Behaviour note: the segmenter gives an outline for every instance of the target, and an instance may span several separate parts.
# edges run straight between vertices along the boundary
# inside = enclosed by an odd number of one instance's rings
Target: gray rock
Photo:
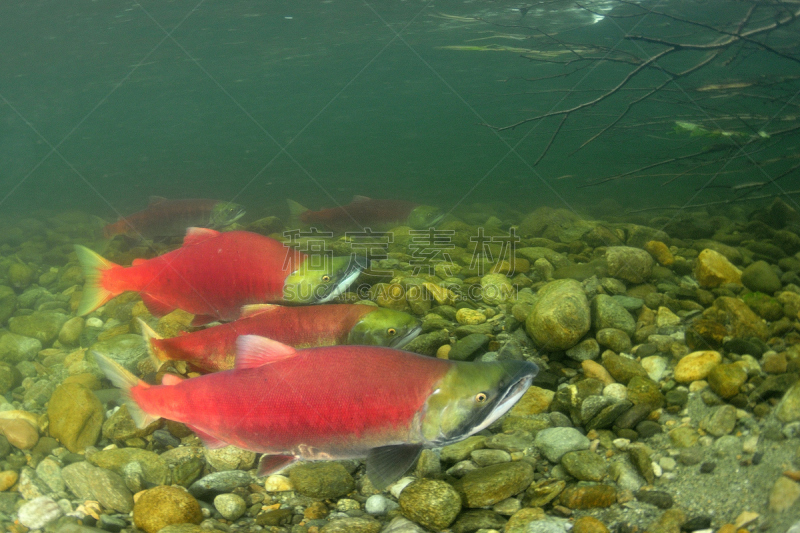
[[[642,283],[648,280],[652,272],[654,261],[651,255],[644,250],[627,246],[608,247],[605,256],[608,266],[610,276],[618,278],[634,283]]]
[[[341,497],[352,491],[355,487],[354,479],[342,465],[336,462],[325,461],[299,464],[289,471],[289,477],[297,492],[305,496],[324,499]]]
[[[61,474],[66,485],[79,499],[92,500],[97,500],[106,508],[115,510],[122,513],[129,513],[133,508],[133,500],[131,491],[127,488],[121,476],[106,469],[94,466],[85,461],[80,461],[66,466],[62,469]]]
[[[235,488],[247,485],[252,482],[252,478],[248,473],[240,471],[224,471],[210,474],[193,483],[187,491],[196,498],[203,499],[223,493],[230,492]]]
[[[574,280],[565,279],[551,282],[544,286],[537,294],[537,298],[526,321],[526,330],[539,348],[548,351],[565,350],[571,348],[588,332],[591,323],[589,305],[580,283]]]
[[[398,503],[381,494],[375,494],[366,499],[365,508],[366,513],[375,516],[381,516],[385,515],[399,507]]]
[[[533,435],[527,431],[515,430],[496,434],[486,439],[485,444],[487,448],[503,450],[509,453],[518,452],[533,447]]]
[[[628,334],[620,329],[612,328],[606,328],[598,330],[596,334],[597,343],[602,346],[607,348],[617,353],[630,353],[632,346],[631,340]]]
[[[565,352],[570,359],[581,362],[587,360],[594,360],[598,358],[600,354],[600,348],[597,340],[589,338],[582,341]]]
[[[545,247],[526,247],[515,249],[514,253],[518,256],[527,259],[533,264],[539,259],[546,259],[550,264],[556,268],[564,267],[572,264],[570,260],[565,255]]]
[[[612,328],[621,330],[629,336],[634,334],[636,327],[636,323],[633,317],[626,309],[610,296],[603,294],[598,294],[592,302],[592,325],[597,331],[607,328]]]
[[[461,513],[451,527],[452,533],[470,533],[478,531],[502,531],[507,521],[507,520],[494,511],[486,509],[471,510]]]
[[[63,512],[56,502],[52,499],[48,497],[38,497],[22,505],[18,511],[18,517],[21,524],[31,529],[40,529],[60,518]]]
[[[381,533],[427,533],[424,529],[402,516],[397,516],[383,529]]]
[[[713,409],[709,415],[701,421],[701,427],[710,434],[717,437],[729,434],[734,430],[736,423],[736,409],[731,405],[723,405]]]
[[[0,360],[4,361],[11,364],[16,364],[22,361],[31,361],[42,348],[42,343],[37,339],[12,333],[7,333],[0,337]]]
[[[800,381],[797,381],[788,389],[775,410],[775,414],[778,419],[785,424],[800,421]]]
[[[534,444],[551,463],[559,463],[564,455],[569,452],[576,451],[585,450],[589,448],[590,443],[589,439],[575,428],[563,427],[558,427],[554,428],[550,428],[539,431],[534,440]]]
[[[782,284],[778,276],[769,264],[764,261],[756,261],[743,270],[741,276],[741,281],[743,285],[752,291],[765,293],[770,295],[778,291],[782,288]]]
[[[503,450],[495,449],[480,449],[472,452],[470,457],[474,463],[480,467],[483,467],[511,461],[511,457],[509,453]]]
[[[233,446],[226,446],[226,447],[215,449],[204,449],[205,458],[208,464],[217,471],[234,470],[248,470],[254,466],[256,455],[254,452],[246,450]]]
[[[121,334],[113,337],[109,339],[96,342],[92,345],[89,351],[94,352],[113,360],[132,372],[136,372],[138,363],[142,360],[148,357],[146,345],[144,338],[140,335],[130,334]]]
[[[568,531],[567,526],[567,521],[554,518],[548,518],[544,520],[538,520],[531,522],[525,530],[525,533],[565,533]]]
[[[611,297],[619,304],[629,312],[634,312],[639,310],[644,304],[644,300],[640,298],[632,297],[618,294]]]
[[[479,355],[488,344],[490,340],[486,334],[475,333],[466,336],[455,343],[449,353],[448,358],[452,360],[461,361],[470,361]]]
[[[61,465],[52,457],[48,456],[39,462],[35,469],[38,477],[43,481],[55,492],[60,492],[65,490],[66,486],[61,473]]]
[[[53,492],[48,485],[39,479],[37,475],[33,469],[27,466],[23,466],[19,474],[18,491],[26,500],[32,500],[39,497],[48,495]]]
[[[484,448],[486,437],[479,435],[473,435],[462,441],[445,446],[441,449],[440,456],[440,460],[445,463],[455,463],[463,460],[469,457],[473,450]]]
[[[240,495],[230,493],[217,495],[214,499],[214,506],[223,517],[228,520],[235,520],[241,517],[247,509],[247,503]]]
[[[378,533],[381,529],[381,523],[375,519],[370,517],[350,517],[346,518],[333,519],[320,529],[320,533]]]

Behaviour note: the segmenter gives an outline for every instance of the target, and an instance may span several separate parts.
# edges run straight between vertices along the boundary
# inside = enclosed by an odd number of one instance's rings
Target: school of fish
[[[162,338],[141,320],[142,331],[154,364],[185,362],[195,378],[162,373],[161,385],[149,385],[113,360],[95,353],[96,361],[111,382],[121,388],[131,416],[140,428],[162,417],[187,424],[210,448],[232,445],[262,454],[257,474],[267,475],[300,460],[366,458],[367,475],[375,487],[383,489],[411,468],[423,449],[455,443],[484,429],[508,411],[525,393],[539,369],[526,361],[459,362],[423,356],[399,349],[421,332],[421,320],[403,312],[359,304],[325,304],[344,292],[362,272],[355,257],[326,257],[322,262],[267,236],[238,230],[219,232],[209,226],[225,227],[244,213],[238,205],[204,200],[174,201],[158,199],[147,209],[106,227],[109,238],[120,233],[140,237],[166,235],[201,212],[207,228],[189,227],[181,247],[154,258],[134,260],[129,268],[114,264],[86,247],[75,246],[86,282],[77,313],[85,316],[125,291],[137,291],[151,314],[160,317],[178,308],[194,315],[194,327],[218,321],[223,323],[172,338]],[[306,223],[319,223],[333,231],[397,220],[415,227],[430,227],[443,217],[438,209],[405,202],[358,197],[348,206],[312,212],[293,204],[292,213]]]

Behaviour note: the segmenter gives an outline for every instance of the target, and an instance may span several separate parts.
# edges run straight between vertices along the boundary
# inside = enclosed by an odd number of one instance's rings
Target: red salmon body
[[[296,307],[268,306],[269,310],[242,317],[235,321],[210,327],[196,332],[166,339],[149,338],[151,350],[159,359],[188,361],[192,369],[202,372],[215,372],[233,368],[237,338],[242,335],[257,335],[269,338],[297,348],[345,344],[352,327],[365,315],[373,312],[377,308],[363,305],[329,304],[322,306],[308,306]]]
[[[130,391],[131,397],[145,413],[185,423],[213,443],[217,440],[243,448],[269,454],[293,455],[309,459],[362,457],[373,447],[413,441],[414,420],[438,383],[454,363],[388,348],[357,346],[338,346],[301,350],[291,357],[250,368],[239,368],[193,378],[168,386],[135,386]]]
[[[156,197],[151,199],[149,206],[143,210],[120,218],[117,222],[107,225],[104,229],[104,235],[108,238],[121,234],[136,238],[148,238],[178,236],[183,235],[188,227],[219,227],[233,222],[244,214],[243,208],[234,204],[208,199],[183,199],[169,200],[162,198]]]

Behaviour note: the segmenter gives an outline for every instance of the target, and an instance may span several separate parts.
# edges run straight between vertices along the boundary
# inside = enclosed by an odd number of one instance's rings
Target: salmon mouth
[[[522,397],[529,388],[538,369],[533,363],[528,363],[528,369],[520,371],[495,404],[491,410],[479,424],[470,430],[469,434],[472,435],[486,428],[508,412]],[[530,367],[534,369],[531,373]]]
[[[395,338],[389,343],[389,347],[394,348],[400,348],[404,346],[409,342],[415,338],[421,333],[422,329],[422,325],[417,325],[408,331],[403,335],[399,337]]]
[[[361,267],[357,261],[351,261],[341,280],[338,284],[330,286],[321,296],[317,301],[317,303],[326,303],[336,298],[347,290],[347,289],[357,278],[361,272]]]

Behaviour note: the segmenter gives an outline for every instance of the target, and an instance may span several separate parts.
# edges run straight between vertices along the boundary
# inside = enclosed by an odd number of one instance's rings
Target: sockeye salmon
[[[166,373],[160,385],[148,385],[114,361],[95,353],[100,368],[115,385],[123,389],[131,416],[140,428],[161,417],[181,422],[190,427],[209,447],[235,446],[263,454],[257,474],[268,475],[300,459],[315,460],[366,458],[368,477],[379,490],[400,477],[416,460],[422,449],[453,444],[487,427],[505,413],[522,397],[538,370],[535,364],[523,361],[461,362],[428,357],[390,348],[363,346],[336,346],[297,350],[272,340],[250,335],[238,339],[235,369],[184,379]]]
[[[308,304],[326,302],[336,297],[352,283],[360,272],[360,266],[350,257],[313,257],[291,248],[276,240],[252,232],[234,231],[221,233],[210,229],[190,228],[180,248],[148,260],[135,260],[129,268],[108,261],[86,247],[76,245],[75,249],[83,268],[86,282],[77,313],[84,316],[124,291],[137,291],[153,316],[162,316],[176,309],[181,309],[196,315],[193,324],[200,325],[216,320],[230,321],[239,317],[241,306],[259,303],[285,303]]]
[[[179,236],[184,235],[188,227],[202,227],[218,229],[228,226],[243,216],[245,212],[243,207],[235,203],[206,199],[182,199],[170,200],[160,197],[151,197],[148,208],[121,218],[117,222],[104,226],[104,236],[108,238],[121,234],[137,239]]]
[[[355,196],[350,204],[340,207],[328,208],[317,211],[311,211],[294,201],[288,200],[290,211],[293,217],[301,223],[309,225],[318,224],[333,231],[344,231],[350,229],[375,228],[392,224],[398,224],[407,225],[415,229],[427,229],[433,226],[443,218],[444,213],[438,208],[401,200],[383,199],[373,199],[363,196]]]
[[[170,338],[161,338],[144,322],[140,321],[144,337],[151,355],[162,362],[173,360],[186,361],[191,369],[203,373],[232,369],[234,365],[236,340],[239,336],[251,334],[269,338],[296,348],[302,348],[348,344],[387,346],[399,348],[418,335],[421,330],[421,321],[405,312],[365,305],[345,304],[332,304],[313,306],[296,306],[292,307],[265,304],[246,306],[242,311],[242,317],[235,321],[214,326],[198,331]]]

